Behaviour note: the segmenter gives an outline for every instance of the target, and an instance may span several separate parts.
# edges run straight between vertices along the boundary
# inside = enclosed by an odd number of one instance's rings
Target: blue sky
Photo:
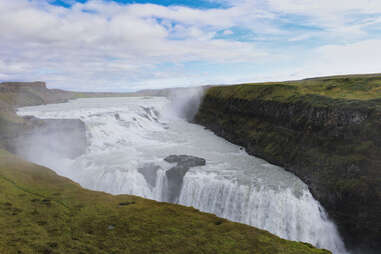
[[[149,88],[188,86],[297,79],[315,76],[354,73],[366,73],[381,72],[381,52],[378,48],[381,43],[381,0],[353,0],[199,0],[195,1],[99,0],[1,0],[0,5],[0,81],[17,80],[27,81],[46,80],[49,87],[85,91],[130,91]]]
[[[226,2],[221,1],[221,2],[206,1],[192,0],[177,0],[173,1],[167,0],[154,1],[144,0],[108,0],[106,1],[114,2],[122,4],[144,4],[151,3],[164,6],[172,6],[176,5],[181,6],[187,6],[193,8],[205,9],[212,8],[223,8],[227,6]],[[60,0],[52,0],[51,4],[59,6],[67,7],[67,8],[72,6],[76,2],[82,3],[86,3],[88,1],[86,0],[78,0],[74,1]]]

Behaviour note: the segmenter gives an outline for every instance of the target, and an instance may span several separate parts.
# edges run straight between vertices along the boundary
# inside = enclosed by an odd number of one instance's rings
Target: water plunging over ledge
[[[20,108],[17,114],[30,115],[46,119],[80,119],[85,123],[88,142],[87,152],[75,159],[64,158],[50,149],[43,151],[23,150],[22,155],[27,159],[51,168],[59,174],[67,177],[90,189],[108,192],[114,194],[131,194],[160,201],[168,201],[169,197],[167,171],[176,165],[163,159],[172,154],[182,154],[200,157],[206,159],[206,165],[193,167],[188,170],[183,178],[180,193],[176,197],[175,202],[187,206],[192,206],[202,211],[213,213],[218,216],[264,229],[285,239],[307,242],[321,248],[329,249],[335,254],[346,253],[343,243],[334,225],[328,218],[323,208],[312,196],[305,184],[295,176],[281,168],[270,164],[263,160],[249,155],[238,146],[232,144],[200,126],[189,123],[175,114],[171,109],[171,104],[166,98],[156,97],[80,99],[66,103]]]

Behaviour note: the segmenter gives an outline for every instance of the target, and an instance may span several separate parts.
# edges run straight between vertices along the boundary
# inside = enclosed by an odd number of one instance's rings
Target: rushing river
[[[165,171],[174,166],[162,160],[169,155],[178,154],[197,156],[206,159],[206,166],[192,167],[185,175],[177,203],[187,206],[192,206],[202,211],[212,213],[230,220],[247,224],[267,230],[283,238],[311,243],[317,247],[329,249],[336,254],[346,253],[343,243],[334,225],[328,218],[323,208],[312,196],[305,184],[294,175],[261,159],[249,155],[241,148],[215,135],[201,126],[189,123],[170,110],[172,104],[165,98],[159,97],[133,97],[129,98],[107,98],[74,100],[67,103],[20,108],[17,114],[30,115],[46,119],[81,119],[86,125],[88,147],[86,153],[74,159],[62,158],[54,155],[54,151],[36,151],[24,154],[28,159],[53,169],[59,174],[67,177],[90,189],[116,194],[131,194],[160,201],[167,201]],[[150,182],[139,170],[147,167],[153,168]]]

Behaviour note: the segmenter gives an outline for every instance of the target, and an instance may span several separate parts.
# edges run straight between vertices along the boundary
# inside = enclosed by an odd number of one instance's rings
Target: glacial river
[[[281,168],[256,157],[248,155],[242,148],[215,135],[201,126],[189,123],[180,117],[172,109],[172,104],[164,97],[131,97],[129,98],[105,98],[73,100],[67,103],[25,107],[18,110],[18,115],[31,115],[45,119],[80,119],[85,123],[88,146],[86,153],[74,159],[63,158],[51,151],[25,152],[24,156],[28,159],[51,168],[61,175],[70,178],[86,188],[116,194],[131,194],[160,201],[168,201],[165,171],[174,166],[162,160],[169,155],[178,154],[197,156],[206,159],[206,165],[192,168],[185,174],[180,194],[176,202],[186,206],[192,206],[202,211],[212,213],[230,220],[247,224],[269,231],[283,238],[310,243],[318,247],[328,249],[336,254],[347,253],[334,224],[330,221],[321,205],[313,198],[306,185],[297,177]],[[149,179],[141,173],[139,169],[149,167],[154,168]]]

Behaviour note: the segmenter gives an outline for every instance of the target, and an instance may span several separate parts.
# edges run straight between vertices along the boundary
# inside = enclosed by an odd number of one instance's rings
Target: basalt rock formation
[[[308,185],[315,198],[320,201],[336,223],[348,247],[377,250],[381,248],[381,97],[381,78],[376,76],[372,77],[353,77],[338,77],[279,83],[253,84],[210,88],[206,94],[194,122],[205,126],[231,142],[244,146],[248,153],[265,159],[270,162],[281,166],[294,173]]]
[[[205,159],[193,156],[185,155],[171,155],[163,159],[170,163],[177,163],[177,165],[173,167],[166,171],[166,173],[168,184],[168,202],[176,203],[179,197],[181,190],[184,176],[190,168],[198,166],[204,166],[206,163]]]

